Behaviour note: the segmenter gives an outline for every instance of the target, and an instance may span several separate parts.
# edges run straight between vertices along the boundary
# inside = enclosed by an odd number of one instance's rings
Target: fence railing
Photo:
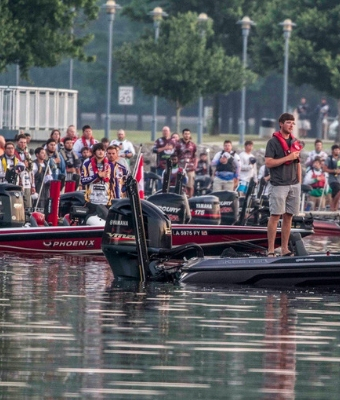
[[[57,128],[63,131],[65,131],[69,125],[77,123],[77,102],[78,92],[74,90],[59,89],[51,88],[26,87],[8,86],[0,86],[0,133],[7,138],[12,138],[13,135],[21,130],[30,132],[33,139],[37,140],[44,139],[53,128]]]

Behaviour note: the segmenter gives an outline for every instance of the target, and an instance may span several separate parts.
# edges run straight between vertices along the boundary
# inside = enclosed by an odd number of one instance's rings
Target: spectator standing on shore
[[[110,142],[108,138],[104,137],[99,141],[104,145],[105,152],[106,151],[110,144]]]
[[[131,158],[135,155],[135,149],[132,143],[126,139],[126,134],[124,130],[120,128],[117,132],[117,139],[112,140],[110,144],[111,145],[118,146],[119,152],[119,157],[125,159],[126,162],[129,167]]]
[[[318,137],[319,138],[327,139],[328,131],[328,119],[330,111],[330,107],[325,97],[322,97],[321,102],[316,108],[315,112],[317,113]]]
[[[57,149],[57,144],[55,140],[56,139],[51,138],[47,140],[46,145],[46,156],[48,161],[50,158],[50,168],[52,172],[53,179],[55,180],[59,179],[59,175],[61,174],[65,174],[65,162],[63,158],[61,156]]]
[[[297,108],[298,118],[299,116],[298,123],[299,137],[301,138],[306,137],[308,136],[308,132],[311,128],[311,126],[309,118],[310,109],[305,97],[301,97],[300,103]]]
[[[181,172],[184,176],[183,180],[182,182],[184,187],[187,184],[188,178],[187,174],[185,170],[179,166],[179,161],[177,153],[173,153],[171,156],[172,166],[170,177],[170,186],[171,186],[175,187],[176,185],[178,172]],[[165,171],[163,171],[162,179],[162,183],[164,181],[164,177]]]
[[[196,172],[196,176],[207,176],[212,177],[212,173],[213,174],[211,165],[209,163],[208,156],[207,152],[204,152],[200,153],[198,162],[197,163]]]
[[[13,142],[6,142],[5,145],[5,150],[4,154],[0,158],[0,182],[5,182],[15,184],[19,184],[19,176],[16,174],[15,169],[16,165],[21,162],[15,155],[15,146]]]
[[[292,135],[295,124],[295,119],[293,115],[288,113],[283,113],[279,118],[280,131],[274,133],[273,136],[267,143],[265,154],[265,164],[270,171],[269,196],[269,207],[270,215],[267,226],[268,244],[268,257],[275,257],[274,248],[275,241],[279,219],[282,215],[281,238],[281,256],[288,256],[292,255],[288,247],[289,240],[293,215],[299,213],[302,176],[301,167],[299,160],[301,150],[298,146],[292,147],[293,142]]]
[[[43,147],[39,147],[35,149],[35,154],[36,158],[33,162],[33,171],[35,183],[35,188],[37,193],[40,194],[40,198],[37,200],[38,204],[33,205],[39,208],[44,208],[47,200],[49,196],[49,186],[50,188],[49,182],[53,179],[50,167],[49,167],[45,149]]]
[[[0,156],[2,156],[5,152],[5,144],[6,142],[4,136],[0,135]]]
[[[316,207],[325,208],[326,200],[330,195],[330,191],[327,188],[327,182],[328,174],[322,170],[322,162],[319,157],[315,157],[313,161],[312,166],[308,171],[304,177],[303,182],[304,185],[309,185],[313,188],[308,194],[308,198],[313,204],[312,211]]]
[[[171,138],[171,134],[170,129],[167,125],[162,128],[162,137],[157,139],[154,144],[153,149],[153,153],[157,153],[156,168],[156,172],[161,178],[167,164],[167,161],[170,157],[172,153],[174,153],[176,142]],[[161,189],[163,183],[159,182],[158,188]]]
[[[232,142],[229,140],[225,140],[223,144],[223,150],[217,152],[214,156],[211,163],[215,170],[214,174],[213,187],[213,191],[219,191],[223,190],[234,191],[238,186],[239,182],[240,162],[240,158],[238,154],[232,149]]]
[[[74,144],[78,138],[77,131],[75,125],[69,125],[66,131],[66,135],[60,139],[63,144],[66,138],[71,138]]]
[[[78,138],[74,144],[74,145],[73,149],[78,156],[79,157],[81,156],[81,152],[82,148],[86,146],[90,148],[92,148],[93,145],[98,143],[98,139],[97,141],[93,136],[93,134],[92,129],[90,125],[84,125],[82,129],[83,134],[82,135],[79,139]]]
[[[196,145],[191,139],[191,132],[188,128],[184,128],[182,132],[182,138],[178,142],[176,146],[175,151],[178,156],[179,162],[179,166],[186,172],[188,179],[186,185],[186,192],[189,198],[193,196],[194,194],[195,171],[197,166],[197,159],[196,155],[197,149]]]
[[[80,178],[80,174],[81,160],[73,150],[73,139],[70,137],[66,137],[64,141],[64,148],[60,150],[59,155],[60,153],[60,158],[64,160],[65,165],[66,181],[76,180],[74,179],[74,175],[78,175],[77,181],[79,184]]]
[[[178,142],[180,139],[180,135],[176,132],[175,132],[171,134],[171,137],[175,143],[179,143]]]
[[[329,174],[328,178],[328,182],[330,187],[332,191],[332,199],[330,205],[331,211],[338,211],[339,207],[340,193],[340,148],[338,144],[334,144],[331,148],[331,154],[326,159],[323,165],[323,171]]]
[[[81,162],[81,167],[86,159],[90,158],[92,156],[92,152],[90,148],[88,146],[84,146],[81,150],[81,157],[79,157],[79,158]]]
[[[63,143],[61,141],[61,134],[59,129],[53,129],[50,134],[50,138],[55,140],[56,144],[56,149],[58,153],[63,146]],[[46,151],[46,146],[45,149]]]
[[[307,158],[305,162],[307,169],[312,167],[314,161],[317,156],[320,160],[322,165],[328,156],[328,154],[324,151],[323,150],[323,144],[321,139],[316,139],[314,143],[314,150],[310,151]]]
[[[253,142],[248,140],[244,143],[244,151],[239,154],[240,160],[239,186],[238,186],[237,190],[240,196],[244,196],[247,192],[249,184],[252,178],[257,182],[257,174],[256,157],[252,154],[253,146]]]

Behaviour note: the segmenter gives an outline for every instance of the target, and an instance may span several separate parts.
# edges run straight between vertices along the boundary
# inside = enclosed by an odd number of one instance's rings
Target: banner
[[[144,154],[140,153],[137,159],[135,169],[134,167],[135,174],[134,178],[135,178],[138,184],[138,188],[140,199],[144,199],[144,178],[143,159],[143,155]]]

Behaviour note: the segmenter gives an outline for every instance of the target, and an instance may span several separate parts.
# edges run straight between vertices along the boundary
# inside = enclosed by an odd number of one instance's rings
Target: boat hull
[[[263,287],[302,287],[335,286],[339,287],[340,283],[340,255],[326,256],[328,255],[306,255],[308,256],[270,258],[266,257],[246,258],[200,259],[192,260],[183,268],[179,281],[188,284],[249,285]]]
[[[194,242],[203,248],[205,255],[209,256],[220,255],[227,245],[232,247],[238,251],[258,251],[261,247],[267,248],[268,243],[267,238],[267,227],[253,226],[221,225],[198,225],[192,224],[178,225],[172,224],[172,246],[179,246],[190,242]],[[313,230],[296,228],[292,228],[292,233],[300,233],[301,237],[305,237],[313,233]],[[275,241],[275,247],[281,246],[281,230],[279,227]]]
[[[79,255],[98,254],[102,254],[101,247],[102,237],[104,226],[59,226],[57,227],[34,227],[28,228],[24,227],[16,228],[1,229],[0,234],[0,250],[4,251],[22,253],[31,253],[37,252],[42,253],[75,254]]]
[[[319,220],[315,219],[313,223],[314,227],[314,231],[315,235],[320,236],[329,236],[340,235],[340,226],[338,221],[326,220]]]

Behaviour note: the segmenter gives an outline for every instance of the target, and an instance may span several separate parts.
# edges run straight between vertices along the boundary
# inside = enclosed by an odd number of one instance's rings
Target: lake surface
[[[340,390],[340,290],[277,290],[231,287],[182,286],[168,284],[112,284],[112,274],[104,257],[23,257],[4,253],[0,266],[0,399],[221,399],[326,399],[338,399]],[[306,240],[308,247],[321,251],[330,246],[339,249],[339,239],[311,238]]]

